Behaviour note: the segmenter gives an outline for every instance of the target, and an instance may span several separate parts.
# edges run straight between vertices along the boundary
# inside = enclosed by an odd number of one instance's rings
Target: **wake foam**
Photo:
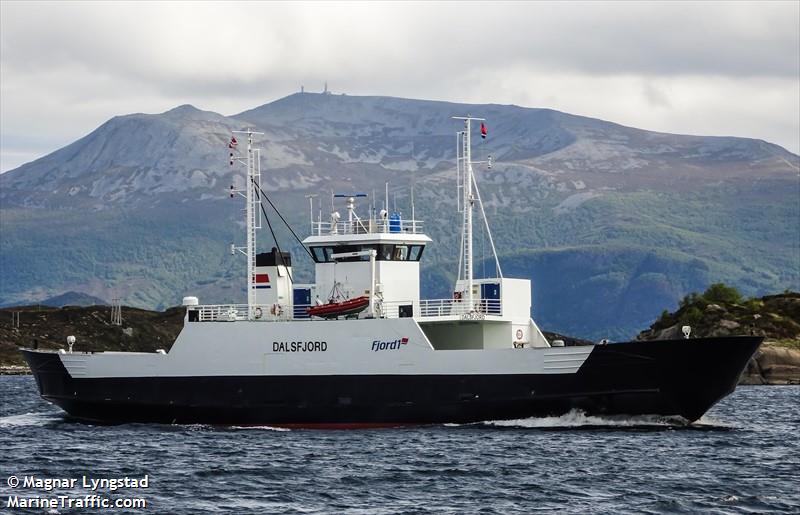
[[[291,429],[282,427],[266,426],[230,426],[227,428],[234,430],[262,430],[267,431],[286,432],[291,431]]]
[[[692,427],[696,424],[689,424],[687,420],[682,417],[670,417],[654,415],[639,415],[635,416],[617,415],[604,416],[588,415],[578,410],[573,410],[563,415],[547,417],[534,417],[523,419],[486,421],[477,423],[484,426],[508,428],[555,429],[596,428],[627,428],[631,429],[644,428],[666,429],[680,427]],[[721,427],[716,421],[708,421],[701,424],[712,427]]]
[[[24,427],[31,426],[43,426],[53,422],[61,421],[64,419],[63,415],[55,413],[29,412],[30,413],[0,417],[0,428]]]

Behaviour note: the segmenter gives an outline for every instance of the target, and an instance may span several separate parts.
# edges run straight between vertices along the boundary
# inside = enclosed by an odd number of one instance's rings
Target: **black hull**
[[[193,424],[305,426],[310,427],[387,426],[408,424],[457,423],[559,415],[578,409],[589,415],[657,415],[697,420],[714,404],[733,391],[745,366],[763,339],[759,337],[720,338],[620,343],[596,346],[576,374],[514,375],[235,376],[187,377],[71,378],[56,353],[30,350],[22,350],[37,382],[41,395],[76,418],[104,422],[145,422]]]

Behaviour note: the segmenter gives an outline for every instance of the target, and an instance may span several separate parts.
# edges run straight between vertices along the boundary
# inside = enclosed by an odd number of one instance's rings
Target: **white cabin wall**
[[[376,280],[383,285],[383,300],[386,302],[409,302],[413,304],[415,315],[419,312],[420,283],[419,272],[419,262],[415,261],[378,261],[377,274]]]
[[[293,305],[293,287],[292,282],[293,276],[291,267],[281,266],[276,267],[277,299],[277,303],[290,309]]]
[[[408,302],[413,304],[415,314],[419,309],[419,297],[420,293],[419,278],[419,261],[376,261],[376,282],[383,284],[383,299],[387,302]],[[317,263],[315,267],[316,275],[317,294],[323,303],[327,301],[335,280],[342,283],[345,294],[349,291],[351,297],[369,294],[371,277],[370,261],[359,261],[357,262]]]
[[[335,282],[340,282],[343,294],[348,294],[352,297],[356,297],[367,294],[370,288],[370,267],[369,262],[340,262],[338,263],[317,263],[315,267],[315,273],[316,293],[323,303],[327,303],[330,294],[333,288]]]
[[[473,283],[473,297],[475,301],[481,301],[481,284],[500,284],[501,316],[506,319],[512,319],[514,323],[527,326],[530,318],[531,302],[532,293],[530,280],[524,279],[502,278],[489,278],[485,279],[476,279]],[[464,291],[466,288],[467,281],[462,279],[456,282],[456,291]]]
[[[503,278],[499,280],[501,285],[502,313],[504,317],[512,319],[515,323],[527,325],[531,315],[531,297],[532,293],[530,280],[524,279]]]
[[[292,287],[290,277],[292,271],[292,267],[280,266],[258,266],[254,268],[256,275],[264,274],[268,275],[269,281],[268,280],[269,288],[260,288],[256,289],[256,305],[265,306],[270,306],[274,304],[280,304],[284,309],[291,308],[293,302]]]

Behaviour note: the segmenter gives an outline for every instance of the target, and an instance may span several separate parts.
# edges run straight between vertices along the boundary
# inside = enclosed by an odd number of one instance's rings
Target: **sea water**
[[[3,376],[0,385],[0,511],[11,513],[392,513],[736,513],[800,513],[800,386],[740,387],[698,422],[685,428],[673,420],[650,417],[588,417],[576,412],[560,417],[390,429],[337,431],[141,424],[94,425],[68,420],[62,411],[39,398],[32,376]],[[56,499],[56,506],[30,508],[6,504],[32,498]],[[38,489],[30,478],[72,480],[49,490]],[[101,500],[129,503],[110,508],[99,505]],[[135,499],[145,500],[146,507],[130,507]],[[22,482],[13,488],[8,484],[12,475]],[[73,505],[59,504],[58,498],[72,499]],[[100,485],[95,490],[82,485]]]

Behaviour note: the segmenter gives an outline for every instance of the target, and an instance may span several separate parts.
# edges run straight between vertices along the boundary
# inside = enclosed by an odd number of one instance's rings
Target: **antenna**
[[[313,211],[313,199],[319,196],[316,194],[310,194],[305,196],[309,201],[310,216],[311,230],[311,234],[313,234],[313,226],[314,222]]]
[[[411,196],[411,211],[412,229],[415,234],[416,232],[416,224],[414,195],[414,191],[415,181],[412,175]]]
[[[320,236],[322,235],[322,204],[320,200],[319,204],[318,213],[318,231],[317,235]]]
[[[387,213],[388,216],[389,206],[389,184],[388,180],[385,184],[385,198],[384,209]],[[384,228],[387,233],[389,231],[388,222]]]

